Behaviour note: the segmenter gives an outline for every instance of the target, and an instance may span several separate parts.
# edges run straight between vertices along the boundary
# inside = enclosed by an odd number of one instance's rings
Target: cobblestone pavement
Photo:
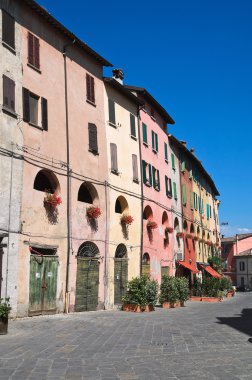
[[[157,308],[155,312],[139,314],[116,311],[107,311],[27,318],[10,322],[8,335],[0,337],[0,379],[25,379],[44,380],[78,379],[101,380],[184,379],[203,379],[220,380],[252,379],[252,293],[243,293],[217,304],[197,302],[188,302],[185,308],[165,310]]]

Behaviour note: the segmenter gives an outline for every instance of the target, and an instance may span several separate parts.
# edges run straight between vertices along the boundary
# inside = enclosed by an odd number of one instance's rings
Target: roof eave
[[[116,79],[109,77],[104,77],[103,79],[105,83],[109,84],[112,87],[123,93],[123,94],[134,102],[139,106],[143,106],[143,102],[138,98],[122,84],[117,81]]]

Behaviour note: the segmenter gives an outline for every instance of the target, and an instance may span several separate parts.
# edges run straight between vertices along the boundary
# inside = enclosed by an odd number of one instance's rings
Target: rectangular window
[[[198,197],[196,193],[194,193],[194,208],[197,212],[198,208]]]
[[[152,132],[152,149],[156,154],[158,151],[158,137],[157,132],[156,134],[153,130]]]
[[[142,127],[143,141],[144,144],[148,145],[147,129],[147,125],[144,123],[142,123]]]
[[[153,182],[153,186],[155,190],[160,191],[160,179],[159,170],[158,170],[154,167],[152,165],[152,170]]]
[[[135,116],[132,114],[130,114],[130,123],[131,135],[132,137],[136,137],[136,131]]]
[[[109,115],[109,123],[113,125],[114,126],[116,126],[115,108],[115,102],[113,100],[109,99],[108,99]]]
[[[177,200],[177,187],[175,182],[173,182],[173,191],[174,199]]]
[[[165,182],[166,192],[166,196],[170,198],[172,197],[172,182],[170,177],[169,179],[166,175],[165,177]]]
[[[87,72],[86,75],[86,99],[90,102],[94,104],[95,104],[95,88],[94,77],[90,76]]]
[[[167,143],[164,142],[164,153],[165,161],[168,162],[168,147]]]
[[[117,145],[113,143],[110,143],[111,160],[111,172],[117,174],[118,174],[118,170],[117,153]]]
[[[186,206],[187,202],[186,186],[184,183],[182,186],[182,202],[183,206]]]
[[[138,173],[138,163],[137,156],[136,154],[132,154],[132,161],[133,177],[133,181],[137,183],[139,182]]]
[[[15,50],[15,21],[13,17],[3,10],[2,11],[2,41],[10,47]]]
[[[27,89],[23,87],[23,120],[35,126],[38,126],[42,128],[47,131],[48,129],[48,108],[47,99],[44,98],[32,93]],[[38,101],[41,99],[41,102]]]
[[[181,172],[185,172],[185,159],[184,155],[181,155],[180,160],[180,166]]]
[[[190,191],[190,207],[192,211],[194,208],[194,193]]]
[[[152,186],[152,166],[144,161],[143,159],[142,162],[142,168],[143,180],[144,184],[150,187]]]
[[[9,110],[13,112],[15,112],[15,82],[7,76],[3,75],[3,106],[7,108]]]
[[[244,271],[245,269],[245,262],[244,261],[240,261],[239,265],[240,271]]]
[[[172,169],[175,170],[175,157],[173,153],[171,153],[171,157]]]
[[[40,69],[40,60],[39,43],[39,39],[35,36],[29,32],[28,33],[28,63],[34,67],[38,69]]]
[[[88,127],[89,141],[89,151],[90,151],[96,154],[98,153],[98,149],[97,134],[97,129],[96,125],[92,123],[88,123]]]

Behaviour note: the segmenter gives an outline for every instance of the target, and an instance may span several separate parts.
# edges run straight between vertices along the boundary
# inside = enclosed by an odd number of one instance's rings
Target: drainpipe
[[[107,251],[108,253],[108,227],[109,229],[108,222],[108,183],[109,182],[105,181],[105,211],[106,215],[105,228],[105,249],[104,268],[104,310],[109,304],[109,291],[108,286],[109,280],[108,282],[109,275],[108,270],[109,266],[107,262],[108,258]]]
[[[140,174],[141,194],[141,213],[140,218],[141,222],[140,227],[140,275],[142,275],[142,267],[143,241],[143,214],[144,208],[143,189],[143,177],[141,168],[142,166],[142,158],[140,132],[140,107],[139,105],[137,113],[138,119],[138,135],[139,149],[140,169]]]
[[[67,79],[67,72],[66,51],[68,47],[76,43],[75,38],[71,43],[67,43],[63,48],[64,70],[64,76],[65,98],[65,108],[66,130],[66,140],[67,162],[67,258],[66,277],[66,281],[65,304],[65,313],[68,313],[69,309],[69,301],[70,291],[69,287],[70,269],[71,240],[70,232],[71,228],[71,223],[70,219],[71,215],[71,210],[70,189],[71,185],[70,180],[71,173],[70,166],[70,158],[69,135],[69,125],[68,102]]]

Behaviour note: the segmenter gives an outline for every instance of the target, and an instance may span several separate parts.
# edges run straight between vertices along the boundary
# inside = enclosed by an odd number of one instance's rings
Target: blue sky
[[[252,114],[251,110],[252,102],[252,25],[251,21],[252,7],[252,0],[180,0],[172,1],[158,0],[154,2],[129,0],[121,5],[115,0],[104,2],[97,0],[87,2],[79,0],[67,1],[38,0],[49,12],[80,38],[117,67],[123,68],[125,73],[125,83],[145,87],[167,110],[177,123],[169,129],[176,137],[187,141],[189,147],[194,147],[196,155],[202,162],[206,169],[212,176],[221,195],[220,222],[229,222],[228,226],[222,228],[225,235],[252,231],[252,175],[251,166]],[[106,69],[105,74],[110,75],[111,71]]]

